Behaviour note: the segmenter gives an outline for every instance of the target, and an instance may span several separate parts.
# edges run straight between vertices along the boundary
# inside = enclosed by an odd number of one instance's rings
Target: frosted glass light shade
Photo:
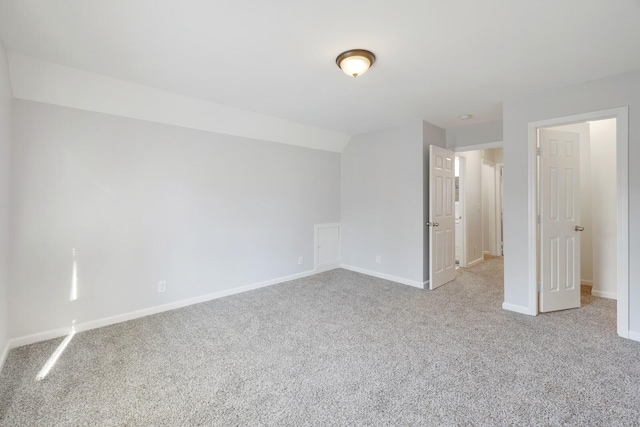
[[[375,61],[375,56],[373,53],[366,50],[358,49],[347,51],[339,55],[336,60],[336,64],[341,68],[344,73],[350,76],[357,77],[365,73]]]

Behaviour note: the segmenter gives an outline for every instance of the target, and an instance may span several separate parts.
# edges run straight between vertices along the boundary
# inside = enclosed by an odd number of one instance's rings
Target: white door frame
[[[628,182],[628,107],[616,108],[533,122],[528,123],[528,153],[529,159],[528,172],[528,192],[529,204],[528,227],[529,253],[529,281],[528,286],[529,314],[537,315],[539,311],[537,289],[537,263],[538,259],[537,242],[537,161],[537,129],[542,128],[612,118],[616,118],[616,165],[617,199],[617,248],[618,252],[617,267],[617,334],[625,338],[629,338],[629,246],[628,231],[629,227],[628,206],[629,187]]]
[[[489,197],[493,203],[490,203],[489,206],[485,206],[484,199],[485,183],[484,170],[481,171],[481,182],[482,196],[481,200],[483,220],[482,223],[483,229],[482,237],[483,235],[483,256],[485,251],[492,256],[498,255],[497,247],[498,243],[496,239],[497,233],[497,202],[498,204],[497,195],[497,166],[495,162],[482,158],[482,166],[487,166],[491,168],[493,177],[493,188],[489,190],[493,193]],[[486,234],[484,228],[484,214],[494,212],[489,222],[493,222],[494,232],[488,234],[494,234],[490,237],[494,239],[493,246],[484,241]]]
[[[503,192],[502,190],[503,186],[502,179],[504,163],[496,163],[496,190],[496,238],[496,253],[499,257],[503,255],[503,241],[502,237],[503,233],[503,224],[502,220],[503,214]]]
[[[483,150],[485,149],[502,148],[504,147],[503,141],[495,141],[491,142],[468,146],[462,146],[458,147],[448,148],[456,153],[460,153]],[[466,257],[466,252],[468,231],[466,218],[463,218],[463,252],[464,250],[462,257],[464,259],[460,261],[460,267],[468,267],[468,261]],[[466,206],[463,211],[463,206],[461,203],[461,211],[466,215]],[[466,205],[466,188],[464,193],[465,201],[465,207]],[[460,193],[460,197],[462,198],[464,194]],[[484,237],[484,231],[482,230],[483,235]],[[466,164],[466,157],[465,159],[465,166]],[[482,203],[482,197],[481,200]]]
[[[459,262],[459,266],[462,268],[467,268],[466,245],[466,203],[466,158],[462,156],[455,156],[458,158],[459,166],[459,213],[461,217],[460,221],[461,221],[461,250]]]

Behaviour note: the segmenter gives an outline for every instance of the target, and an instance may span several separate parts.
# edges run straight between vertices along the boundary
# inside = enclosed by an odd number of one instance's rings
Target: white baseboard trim
[[[481,257],[477,259],[468,263],[467,264],[467,268],[469,268],[474,266],[484,261],[484,257]]]
[[[610,299],[617,300],[617,293],[613,292],[608,292],[600,291],[593,289],[592,289],[591,293],[593,296]]]
[[[127,321],[196,304],[224,297],[249,291],[285,282],[314,275],[324,271],[339,268],[338,263],[332,267],[328,265],[321,270],[310,270],[300,273],[268,280],[200,296],[130,312],[77,324],[73,326],[76,333]],[[8,344],[8,349],[10,349],[65,336],[71,332],[72,326],[70,326],[37,333],[11,339]]]
[[[629,333],[628,338],[635,341],[639,341],[640,343],[640,332],[632,331],[630,329]]]
[[[428,284],[430,282],[420,282],[408,279],[398,277],[387,274],[352,266],[344,264],[340,264],[340,268],[378,278],[391,281],[421,289],[425,289],[425,284]]]
[[[8,341],[4,348],[1,355],[0,356],[0,373],[4,367],[5,362],[10,348],[9,342]]]
[[[340,263],[338,262],[334,262],[332,263],[326,263],[315,267],[314,274],[332,270],[336,269],[341,268]]]
[[[511,311],[522,314],[536,316],[537,314],[538,313],[533,313],[531,309],[527,306],[522,306],[503,302],[502,307],[505,310]]]

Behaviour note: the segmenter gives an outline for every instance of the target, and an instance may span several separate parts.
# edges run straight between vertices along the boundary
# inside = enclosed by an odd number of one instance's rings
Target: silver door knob
[[[575,226],[575,231],[584,231],[584,227],[580,226]]]
[[[439,223],[435,222],[427,222],[426,225],[432,227],[430,226],[437,227],[439,226]]]

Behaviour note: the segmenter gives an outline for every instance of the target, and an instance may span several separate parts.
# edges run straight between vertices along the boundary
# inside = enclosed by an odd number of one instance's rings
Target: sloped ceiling
[[[396,1],[318,0],[179,0],[3,0],[0,4],[0,37],[8,51],[74,68],[346,134],[357,134],[420,118],[443,128],[500,119],[502,100],[530,93],[640,69],[640,2],[636,0],[486,0],[402,0]],[[373,50],[379,60],[368,73],[356,79],[344,75],[335,65],[335,56],[351,47]],[[469,122],[460,122],[457,116],[468,113],[475,117]]]

